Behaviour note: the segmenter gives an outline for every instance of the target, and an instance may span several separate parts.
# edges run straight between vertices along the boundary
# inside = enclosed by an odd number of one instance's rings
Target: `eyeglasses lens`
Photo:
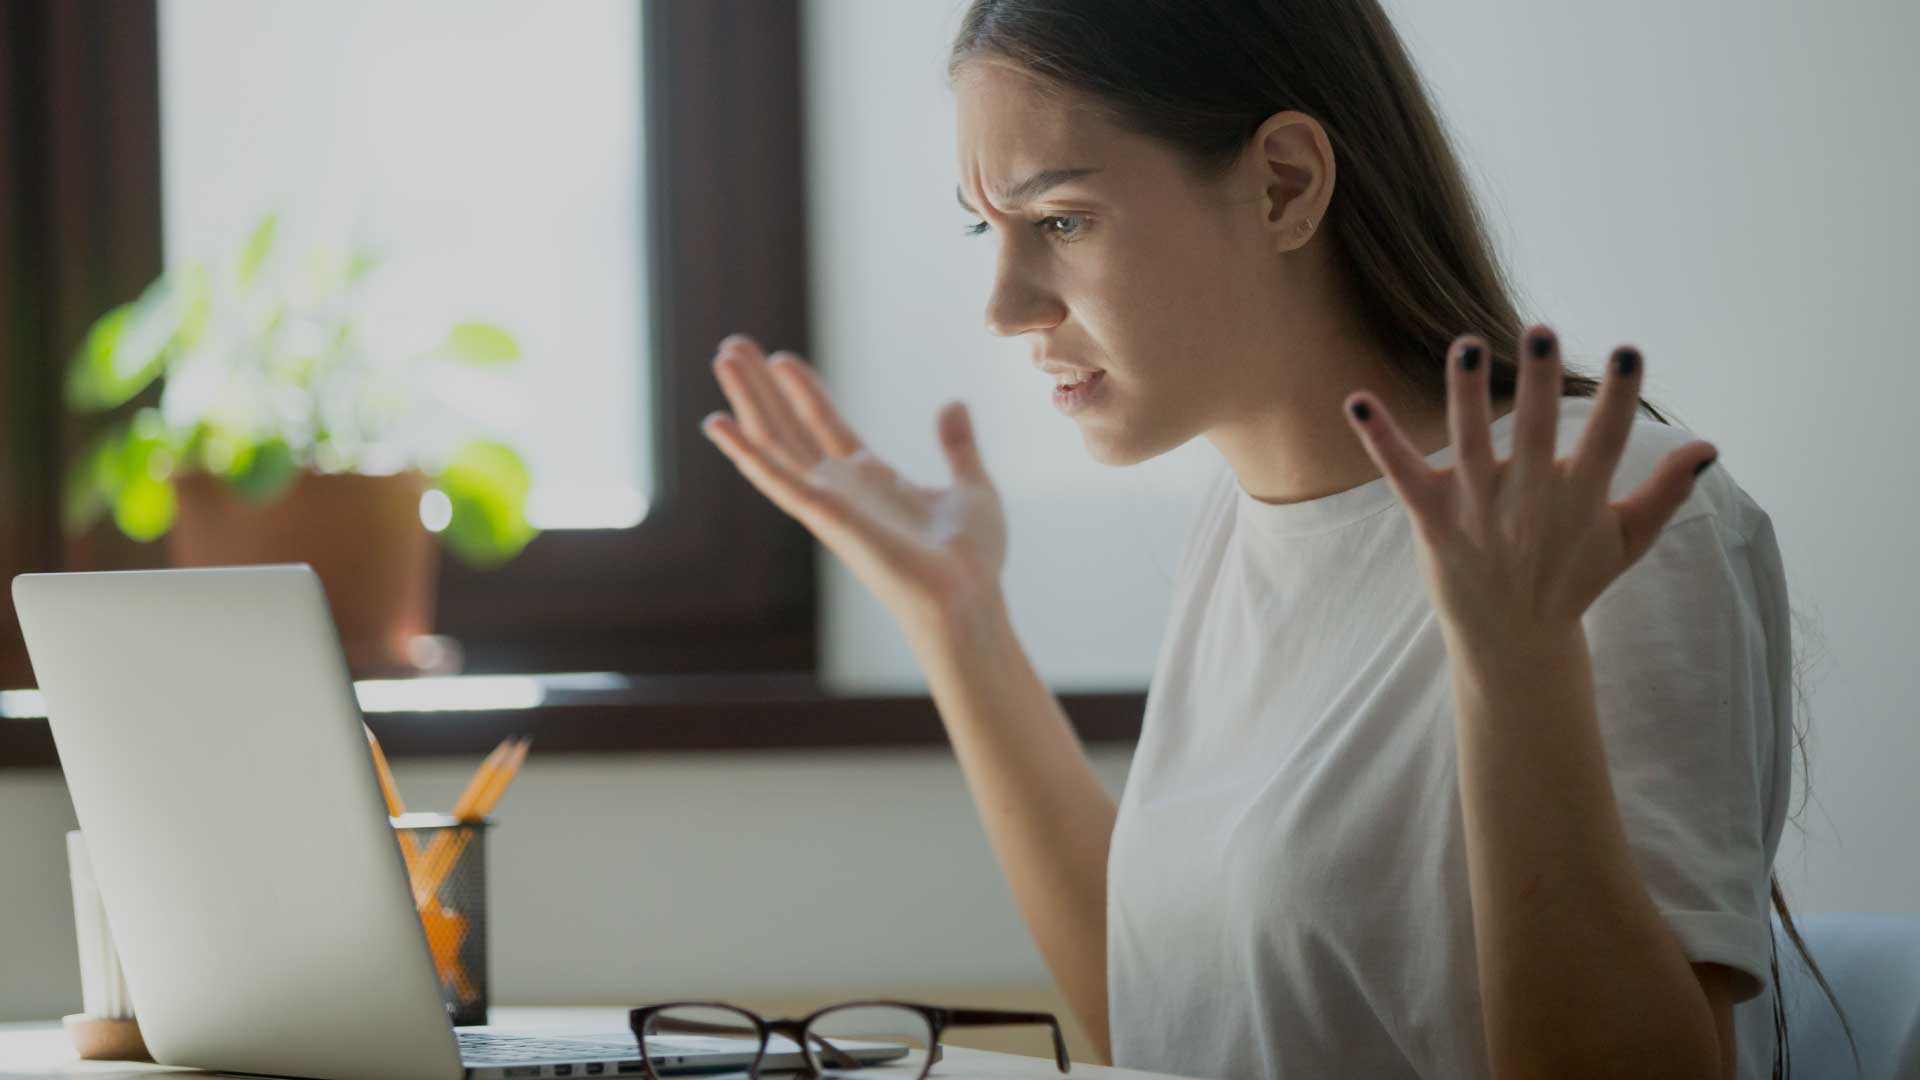
[[[823,1077],[857,1076],[862,1080],[916,1080],[927,1072],[927,1057],[934,1040],[925,1016],[913,1010],[892,1006],[861,1005],[836,1008],[817,1016],[808,1026],[806,1053],[812,1068]]]
[[[750,1054],[758,1049],[759,1033],[753,1018],[747,1013],[731,1008],[711,1006],[675,1006],[654,1013],[647,1019],[638,1035],[642,1051],[656,1071],[665,1074],[672,1067],[684,1063],[685,1055],[714,1047],[721,1041],[743,1040],[737,1050]]]

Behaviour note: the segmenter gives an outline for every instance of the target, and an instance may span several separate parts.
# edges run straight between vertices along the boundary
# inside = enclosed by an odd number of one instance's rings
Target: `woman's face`
[[[1254,400],[1285,400],[1285,364],[1272,343],[1285,338],[1290,319],[1290,293],[1257,173],[1238,167],[1217,184],[1195,181],[1163,143],[1118,129],[1084,106],[1007,64],[973,61],[953,78],[958,107],[960,196],[986,229],[982,241],[997,244],[997,267],[985,317],[996,335],[1031,335],[1035,360],[1101,372],[1079,394],[1086,402],[1069,410],[1095,460],[1121,466],[1154,457],[1245,413]],[[1035,375],[1035,392],[1053,394],[1060,377]]]

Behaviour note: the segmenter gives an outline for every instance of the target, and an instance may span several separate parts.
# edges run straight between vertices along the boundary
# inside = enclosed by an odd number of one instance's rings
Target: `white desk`
[[[0,1079],[86,1077],[96,1080],[170,1074],[178,1076],[212,1076],[220,1074],[143,1063],[78,1061],[59,1020],[31,1023],[0,1023]],[[1051,1060],[948,1047],[929,1080],[987,1080],[991,1078],[1056,1078],[1062,1076]],[[626,1010],[615,1008],[576,1008],[494,1007],[489,1015],[494,1024],[523,1028],[618,1030],[626,1028]],[[1074,1063],[1070,1076],[1116,1080],[1181,1080],[1171,1076]]]

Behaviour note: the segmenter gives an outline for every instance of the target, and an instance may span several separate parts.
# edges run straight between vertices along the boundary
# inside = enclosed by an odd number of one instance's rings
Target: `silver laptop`
[[[20,575],[11,584],[16,609],[145,1042],[158,1063],[273,1077],[464,1078],[637,1075],[645,1072],[631,1031],[562,1036],[452,1026],[364,736],[361,714],[319,579],[306,564],[201,569]],[[738,1039],[686,1035],[664,1053],[648,1038],[658,1073],[713,1072],[744,1068],[758,1044]],[[904,1044],[836,1042],[836,1048],[875,1064],[905,1056]],[[763,1068],[800,1068],[805,1062],[793,1042],[775,1036]]]

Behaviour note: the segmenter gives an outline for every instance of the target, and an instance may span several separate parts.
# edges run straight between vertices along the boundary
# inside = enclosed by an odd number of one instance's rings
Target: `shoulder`
[[[1787,583],[1770,516],[1739,483],[1723,446],[1720,460],[1699,475],[1692,491],[1662,529],[1654,544],[1594,601],[1584,619],[1597,662],[1647,679],[1654,668],[1672,669],[1677,677],[1734,664],[1733,653],[1745,648],[1766,647],[1765,664],[1780,663],[1790,647],[1787,620]],[[1610,486],[1609,498],[1618,502],[1638,489],[1670,452],[1704,437],[1682,425],[1663,423],[1642,411],[1637,415]],[[1592,410],[1590,400],[1563,409],[1559,454],[1573,454]]]
[[[1767,516],[1734,478],[1733,470],[1723,451],[1720,459],[1699,476],[1692,492],[1663,528],[1669,533],[1688,521],[1704,516],[1714,518],[1713,531],[1736,543],[1753,534]],[[1671,452],[1701,439],[1713,440],[1678,423],[1663,423],[1642,410],[1638,411],[1610,485],[1609,500],[1619,501],[1636,491]],[[1595,405],[1592,398],[1562,398],[1562,416],[1557,443],[1559,456],[1571,456],[1576,450]]]
[[[1596,654],[1622,648],[1627,639],[1672,642],[1679,635],[1708,639],[1742,635],[1741,620],[1757,617],[1759,633],[1786,649],[1787,583],[1770,516],[1739,483],[1723,446],[1719,460],[1699,475],[1691,492],[1665,525],[1652,547],[1622,573],[1591,606],[1585,619]],[[1609,488],[1609,499],[1617,501],[1637,491],[1672,451],[1705,437],[1681,424],[1661,422],[1643,411],[1637,414]],[[1558,442],[1562,457],[1574,453],[1593,409],[1591,399],[1564,399]]]
[[[1177,586],[1185,586],[1190,582],[1199,564],[1207,559],[1209,554],[1223,547],[1233,528],[1239,491],[1237,477],[1225,460],[1220,459],[1202,482],[1193,510],[1175,577]]]

